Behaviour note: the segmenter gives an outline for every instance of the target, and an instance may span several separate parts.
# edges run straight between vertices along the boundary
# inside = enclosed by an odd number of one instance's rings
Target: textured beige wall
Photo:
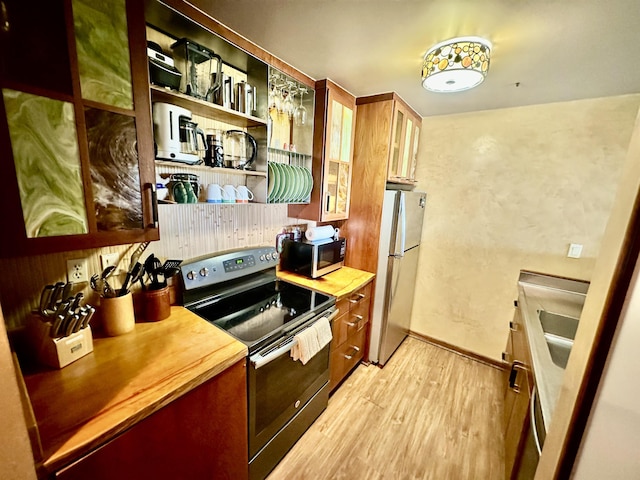
[[[417,175],[419,188],[428,192],[427,215],[423,231],[420,265],[411,328],[414,332],[433,337],[490,358],[499,359],[506,343],[508,323],[512,316],[518,275],[521,269],[589,280],[612,205],[640,100],[640,94],[437,117],[424,118]],[[570,243],[584,244],[582,259],[568,259],[566,255]]]

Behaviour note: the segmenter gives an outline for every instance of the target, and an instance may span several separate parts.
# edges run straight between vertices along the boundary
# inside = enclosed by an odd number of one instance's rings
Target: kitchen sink
[[[564,369],[566,367],[578,326],[579,319],[574,317],[554,313],[543,310],[539,310],[538,315],[542,328],[547,346],[553,363],[559,367]]]

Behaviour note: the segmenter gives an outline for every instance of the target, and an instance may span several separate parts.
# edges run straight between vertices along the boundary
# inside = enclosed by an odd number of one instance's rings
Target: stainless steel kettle
[[[257,143],[253,136],[241,130],[229,130],[224,133],[224,166],[228,168],[242,169],[246,169],[254,162],[257,155]]]

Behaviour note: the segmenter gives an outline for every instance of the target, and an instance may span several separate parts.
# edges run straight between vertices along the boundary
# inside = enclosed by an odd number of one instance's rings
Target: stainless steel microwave
[[[282,244],[281,261],[280,267],[284,270],[293,272],[313,278],[317,278],[340,268],[344,265],[344,261],[346,250],[346,238],[340,238],[337,240],[330,239],[313,242],[303,241],[294,241],[286,238]]]

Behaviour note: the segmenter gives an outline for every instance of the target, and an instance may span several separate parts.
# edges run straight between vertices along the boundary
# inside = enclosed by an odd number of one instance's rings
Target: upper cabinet
[[[323,222],[348,219],[351,190],[353,150],[355,136],[356,104],[354,96],[330,80],[316,81],[315,93],[316,97],[315,107],[313,167],[314,184],[309,205],[289,205],[289,216]]]
[[[368,97],[362,97],[357,100],[358,105],[363,105],[374,103],[384,102],[389,106],[383,115],[391,116],[391,130],[387,136],[389,142],[388,149],[388,160],[387,181],[393,183],[416,184],[415,175],[422,118],[415,112],[395,94],[384,94]],[[382,120],[369,115],[362,121],[369,122],[378,122]]]
[[[350,212],[349,219],[340,229],[349,239],[349,247],[345,261],[348,266],[371,272],[376,272],[378,263],[378,233],[380,229],[384,193],[388,183],[407,184],[410,189],[415,183],[415,173],[421,123],[421,118],[394,93],[357,98],[357,113],[355,142],[352,174],[357,180],[357,187],[351,192]]]
[[[87,0],[54,0],[34,8],[16,0],[3,0],[2,5],[2,28],[0,32],[0,61],[2,97],[0,104],[0,153],[5,159],[5,181],[0,193],[4,212],[1,256],[13,256],[79,249],[159,239],[154,196],[153,142],[152,138],[143,9],[140,2],[119,0],[98,3]]]

